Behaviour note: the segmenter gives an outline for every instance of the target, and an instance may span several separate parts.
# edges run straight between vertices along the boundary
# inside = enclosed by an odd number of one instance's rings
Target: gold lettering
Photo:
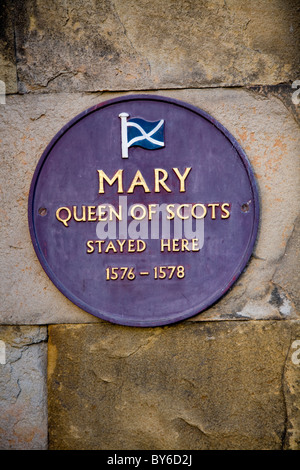
[[[114,175],[111,179],[107,176],[103,170],[97,170],[99,175],[99,194],[103,194],[105,193],[104,186],[104,179],[111,187],[115,182],[117,179],[118,181],[118,193],[123,193],[123,179],[122,181],[123,174],[123,170],[119,169]]]
[[[188,240],[186,239],[182,239],[181,247],[181,251],[190,251],[189,247],[188,246]]]
[[[87,253],[93,253],[95,250],[94,244],[98,244],[98,253],[101,253],[102,251],[101,247],[104,242],[104,240],[98,240],[92,241],[94,240],[88,240],[86,244],[88,248],[87,251]]]
[[[200,250],[199,243],[199,239],[195,238],[196,239],[192,239],[192,251],[198,251]]]
[[[135,251],[135,247],[134,244],[135,240],[130,240],[132,239],[128,240],[128,252],[133,252]]]
[[[219,203],[211,203],[207,205],[209,206],[207,207],[212,207],[211,213],[211,217],[212,219],[216,219],[215,208],[216,207],[220,206],[219,205]]]
[[[226,219],[230,217],[230,213],[226,208],[225,210],[225,206],[230,207],[230,204],[228,203],[223,203],[221,207],[222,212],[226,213],[225,214],[224,216],[222,213],[221,217],[222,219]]]
[[[138,252],[142,252],[146,249],[146,245],[145,241],[141,240],[137,240],[137,250]]]
[[[144,190],[146,193],[150,192],[150,191],[139,169],[137,171],[127,192],[132,194],[136,186],[143,186]]]
[[[156,210],[152,210],[152,207],[155,207],[156,209],[157,205],[158,204],[149,204],[148,207],[149,212],[149,216],[148,219],[151,220],[152,220],[152,214],[155,214],[156,212]]]
[[[199,240],[195,238],[191,240],[191,248],[189,245],[189,240],[187,239],[166,239],[168,240],[161,239],[161,244],[160,242],[161,248],[160,252],[164,252],[165,250],[169,252],[190,251],[200,251],[199,244],[198,245]]]
[[[147,215],[147,211],[146,207],[141,204],[136,204],[132,206],[130,212],[131,217],[136,220],[141,220]],[[141,214],[138,216],[135,215],[135,211],[136,209],[141,210]]]
[[[167,212],[171,215],[167,216],[168,221],[169,220],[173,220],[175,216],[175,214],[171,208],[174,208],[175,205],[173,204],[169,204],[169,206],[168,204],[166,208]]]
[[[183,175],[179,172],[178,168],[173,168],[174,173],[175,173],[178,178],[180,182],[180,192],[184,192],[186,191],[185,186],[185,181],[192,168],[191,167],[187,167]]]
[[[117,243],[118,243],[120,247],[120,251],[122,254],[124,245],[126,242],[126,240],[124,240],[122,241],[117,239]]]
[[[172,251],[171,250],[171,248],[170,244],[171,240],[169,239],[167,239],[165,243],[164,239],[161,239],[161,252],[164,252],[166,247],[168,252]]]
[[[188,219],[189,217],[189,215],[185,216],[181,215],[180,212],[181,208],[184,207],[189,207],[189,204],[181,204],[177,209],[177,216],[181,219]]]
[[[86,220],[86,206],[82,206],[82,216],[80,219],[77,215],[77,206],[73,206],[73,216],[75,221],[80,222],[85,222]]]
[[[168,177],[168,172],[165,170],[160,168],[156,168],[154,169],[155,181],[155,192],[160,192],[160,184],[167,192],[171,192],[171,190],[165,183],[165,182]],[[163,175],[160,179],[159,175],[161,172]]]
[[[107,220],[107,216],[106,205],[99,205],[98,208],[98,221],[105,221]]]
[[[97,221],[96,214],[96,206],[88,206],[88,221]],[[75,216],[74,217],[75,219]]]
[[[72,214],[71,210],[67,207],[60,207],[56,212],[56,218],[61,222],[67,227],[68,227],[68,223],[67,222],[72,218]],[[67,216],[66,218],[62,218],[60,214],[61,211],[66,211],[68,215]]]
[[[118,220],[122,220],[122,205],[119,205],[119,211],[118,213],[114,207],[109,205],[110,214],[109,219],[111,221],[113,220],[112,215],[113,214]]]
[[[107,246],[105,250],[105,253],[107,253],[111,250],[116,253],[117,251],[117,250],[114,245],[112,241],[110,241]]]
[[[193,218],[197,219],[201,219],[205,217],[206,216],[207,210],[206,206],[203,204],[200,203],[192,205],[192,208],[191,213]],[[202,212],[201,216],[197,216],[197,213],[196,215],[195,210],[197,207],[201,207],[203,210],[203,214]]]
[[[173,239],[172,242],[173,240],[172,250],[176,252],[180,251],[179,244],[179,239]]]
[[[86,242],[88,248],[87,253],[92,253],[94,252],[93,241],[94,240],[88,240],[87,243]]]
[[[102,253],[102,244],[103,244],[105,240],[97,240],[93,243],[98,243],[98,253]]]

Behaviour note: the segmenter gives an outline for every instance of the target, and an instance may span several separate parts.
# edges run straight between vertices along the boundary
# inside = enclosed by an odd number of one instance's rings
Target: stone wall
[[[0,192],[1,202],[0,421],[0,449],[179,449],[300,449],[300,417],[299,214],[299,100],[295,81],[300,80],[299,59],[300,24],[298,0],[280,0],[243,2],[236,0],[113,0],[53,0],[6,0],[0,14],[0,78],[6,85],[5,103],[0,103],[1,151]],[[175,98],[197,106],[221,122],[241,144],[251,163],[259,189],[261,216],[258,238],[250,261],[235,285],[219,302],[197,316],[175,325],[153,328],[122,327],[102,321],[76,307],[57,290],[43,270],[35,254],[28,231],[27,206],[30,183],[37,163],[45,147],[63,125],[84,110],[107,99],[140,92]]]

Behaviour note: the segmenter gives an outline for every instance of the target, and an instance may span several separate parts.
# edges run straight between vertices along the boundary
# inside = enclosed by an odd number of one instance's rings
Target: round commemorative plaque
[[[32,241],[41,265],[55,286],[76,305],[95,316],[113,323],[142,327],[166,325],[186,319],[203,311],[220,299],[239,277],[251,256],[256,238],[259,218],[259,203],[255,180],[248,159],[238,143],[223,126],[205,112],[191,105],[166,97],[147,95],[130,95],[101,103],[87,110],[70,121],[53,139],[45,150],[34,173],[29,196],[29,224]]]

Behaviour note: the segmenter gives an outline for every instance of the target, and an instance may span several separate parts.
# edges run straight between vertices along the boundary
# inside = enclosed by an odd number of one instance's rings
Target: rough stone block
[[[300,309],[300,297],[299,288],[300,284],[299,263],[300,239],[299,233],[300,231],[300,219],[299,216],[295,223],[294,229],[288,242],[287,247],[281,261],[274,275],[274,282],[282,287],[286,291],[290,293],[291,297],[294,301],[297,308]]]
[[[297,0],[284,0],[241,2],[237,0],[190,1],[156,0],[117,0],[113,1],[77,0],[70,3],[60,0],[47,3],[41,0],[14,1],[15,30],[19,85],[21,92],[129,90],[134,89],[183,88],[207,86],[271,85],[299,78],[299,12]]]
[[[49,332],[48,390],[49,396],[49,449],[60,449],[178,450],[182,449],[199,450],[263,450],[300,449],[299,404],[299,366],[300,346],[295,350],[295,339],[300,337],[300,322],[252,321],[248,322],[220,322],[198,323],[187,322],[176,326],[151,329],[126,328],[103,323],[96,325],[51,326]]]
[[[15,41],[13,12],[12,3],[8,0],[1,1],[0,18],[0,79],[5,85],[5,93],[9,94],[18,92],[15,50]],[[1,86],[0,91],[0,95],[2,95],[3,91]]]
[[[287,244],[293,233],[294,225],[299,213],[300,192],[299,175],[299,128],[291,113],[278,98],[240,89],[208,89],[203,90],[159,91],[155,93],[192,103],[210,114],[225,126],[243,147],[252,165],[259,188],[261,208],[261,218],[258,237],[252,258],[241,277],[229,292],[216,305],[193,319],[199,320],[234,319],[287,319],[298,318],[296,298],[297,282],[293,281],[300,251],[293,248],[289,256],[293,258],[295,265],[285,262]],[[100,102],[118,96],[115,94],[54,94],[10,96],[0,111],[3,132],[1,132],[3,155],[0,176],[1,190],[0,197],[1,201],[0,210],[2,219],[0,244],[2,277],[0,287],[1,305],[0,320],[6,324],[34,324],[99,322],[97,318],[84,312],[75,306],[60,293],[45,274],[34,252],[29,235],[27,216],[27,202],[31,180],[37,163],[45,147],[63,125],[82,111]],[[284,279],[280,265],[284,263]]]
[[[13,326],[1,326],[0,327],[0,347],[1,351],[0,370],[0,450],[45,450],[48,446],[47,411],[47,391],[46,384],[47,362],[47,329],[43,327]]]

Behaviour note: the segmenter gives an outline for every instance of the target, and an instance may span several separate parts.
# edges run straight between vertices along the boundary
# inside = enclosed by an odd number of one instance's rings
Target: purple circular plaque
[[[234,283],[245,267],[251,255],[257,235],[259,216],[258,195],[254,178],[248,159],[239,144],[222,125],[202,110],[177,100],[151,95],[133,95],[107,101],[85,111],[68,123],[53,139],[45,150],[37,166],[32,182],[29,199],[29,227],[34,248],[44,270],[60,291],[75,304],[96,317],[118,324],[143,327],[164,325],[180,321],[199,313],[220,299]]]

